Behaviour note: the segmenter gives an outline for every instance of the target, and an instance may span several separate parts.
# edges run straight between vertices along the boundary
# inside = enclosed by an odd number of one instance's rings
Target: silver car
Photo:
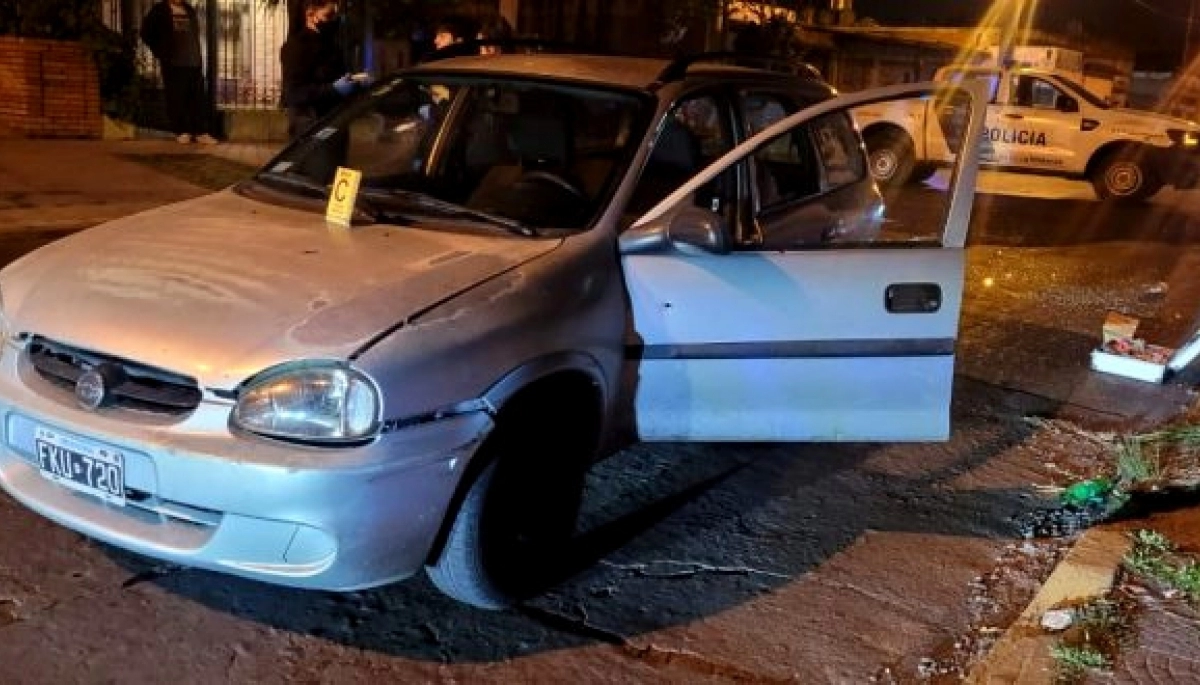
[[[946,437],[975,154],[962,154],[946,222],[924,240],[890,239],[881,228],[884,210],[848,107],[882,99],[926,95],[928,83],[839,98],[819,78],[714,62],[539,54],[457,58],[424,65],[377,84],[299,138],[250,180],[222,192],[107,223],[44,247],[1,271],[0,487],[28,508],[88,536],[152,557],[295,587],[348,591],[399,580],[425,569],[443,592],[478,607],[497,608],[541,590],[558,544],[572,533],[588,464],[623,440],[938,440]],[[325,221],[331,182],[340,167],[362,172],[350,226]],[[979,108],[973,107],[966,140],[979,140]]]

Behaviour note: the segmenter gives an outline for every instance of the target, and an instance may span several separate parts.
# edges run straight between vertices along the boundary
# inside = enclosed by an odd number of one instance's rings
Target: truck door
[[[853,132],[846,114],[854,106],[933,95],[944,87],[928,83],[875,89],[823,102],[784,117],[720,157],[648,211],[620,236],[620,250],[632,318],[626,354],[635,370],[634,408],[637,434],[643,440],[795,441],[800,440],[942,440],[949,435],[949,412],[964,271],[964,245],[974,190],[978,145],[963,145],[956,161],[943,222],[930,218],[933,239],[921,243],[889,239],[839,241],[836,232],[807,232],[805,223],[828,207],[831,198],[859,184],[871,185],[863,152],[854,138],[842,140],[842,130]],[[696,194],[730,171],[762,162],[774,176],[773,188],[755,191],[755,222],[762,234],[741,240],[722,215],[695,201]],[[963,134],[966,141],[982,136],[984,89],[980,83],[963,88],[970,111]],[[818,176],[808,190],[795,176],[814,163]]]
[[[1063,172],[1077,169],[1077,138],[1081,130],[1082,118],[1078,101],[1049,80],[1037,75],[1014,73],[1010,75],[1007,102],[991,108],[993,115],[988,118],[986,140],[993,150],[999,166]]]

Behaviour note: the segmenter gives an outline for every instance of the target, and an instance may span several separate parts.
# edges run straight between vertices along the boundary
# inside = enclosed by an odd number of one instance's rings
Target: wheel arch
[[[1083,173],[1086,178],[1091,178],[1105,159],[1113,155],[1126,151],[1135,152],[1144,147],[1142,144],[1132,141],[1124,140],[1117,140],[1108,142],[1096,149],[1088,160]]]
[[[586,453],[588,462],[600,447],[609,416],[609,396],[600,364],[591,356],[578,351],[551,355],[531,361],[507,374],[484,394],[484,400],[492,409],[495,422],[534,421],[541,407],[573,408],[566,422],[557,421],[546,429],[578,441],[574,448]],[[472,455],[446,509],[437,534],[426,558],[426,564],[435,562],[441,554],[462,504],[475,481],[495,458],[490,447],[495,435],[494,431]]]
[[[905,126],[888,121],[880,121],[868,125],[862,128],[861,135],[865,144],[869,138],[886,135],[902,135],[906,137],[912,149],[915,151],[916,147],[916,140],[912,133]]]

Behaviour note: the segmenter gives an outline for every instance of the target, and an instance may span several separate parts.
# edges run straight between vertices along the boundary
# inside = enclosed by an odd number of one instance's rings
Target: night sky
[[[1147,60],[1177,60],[1182,47],[1189,8],[1192,0],[1039,0],[1038,27],[1063,31],[1073,22],[1081,22],[1087,34],[1126,43]],[[854,4],[857,15],[875,18],[883,25],[921,24],[926,25],[975,25],[983,16],[992,3],[987,0],[856,0]],[[1197,22],[1194,26],[1192,39],[1193,51],[1200,43],[1200,1],[1197,1]]]

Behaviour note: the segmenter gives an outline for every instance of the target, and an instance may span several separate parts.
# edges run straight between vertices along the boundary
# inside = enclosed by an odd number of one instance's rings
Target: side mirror
[[[1074,113],[1079,111],[1078,103],[1073,97],[1062,95],[1058,95],[1055,101],[1055,109],[1060,112],[1069,113]]]
[[[667,230],[669,240],[676,248],[695,248],[713,254],[726,254],[729,250],[727,234],[725,223],[721,216],[708,210],[697,207],[690,207],[680,212],[670,219]]]
[[[642,226],[630,229],[621,234],[618,240],[620,254],[637,254],[659,252],[672,248],[687,252],[699,251],[715,254],[726,254],[729,250],[725,221],[718,215],[698,207],[690,207],[670,216],[654,220]]]

